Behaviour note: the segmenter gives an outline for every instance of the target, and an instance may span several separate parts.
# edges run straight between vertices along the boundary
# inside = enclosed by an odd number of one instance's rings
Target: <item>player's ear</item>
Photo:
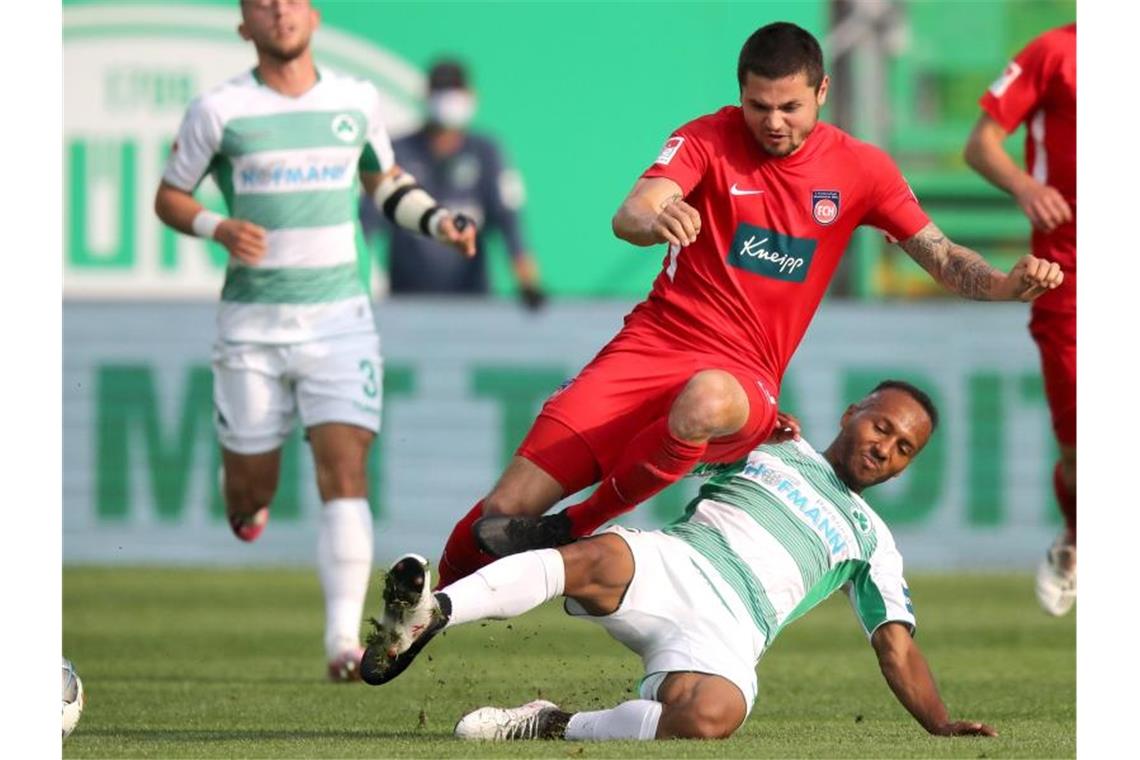
[[[251,41],[251,37],[243,21],[237,27],[237,31],[240,37],[245,41]]]
[[[854,414],[857,412],[857,406],[854,404],[849,404],[840,420],[840,429],[845,428]]]
[[[822,107],[825,104],[830,81],[829,77],[825,74],[822,79],[816,93],[817,102],[818,106]]]

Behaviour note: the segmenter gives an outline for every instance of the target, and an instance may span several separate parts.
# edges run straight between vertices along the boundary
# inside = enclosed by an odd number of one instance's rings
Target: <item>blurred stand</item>
[[[381,233],[387,240],[387,293],[393,296],[415,295],[486,296],[491,292],[486,247],[488,231],[501,233],[511,262],[521,304],[530,312],[543,308],[547,297],[540,285],[537,263],[524,241],[520,217],[525,191],[519,173],[507,164],[496,142],[488,136],[471,132],[468,128],[477,108],[477,99],[464,66],[455,60],[442,60],[433,65],[428,75],[427,120],[420,129],[394,142],[397,163],[442,204],[475,220],[479,228],[476,256],[470,260],[457,256],[453,249],[390,224],[368,199],[362,199],[360,210],[362,226],[372,248]]]
[[[832,82],[828,98],[831,122],[861,139],[883,148],[889,145],[891,134],[891,114],[888,90],[888,72],[890,61],[900,53],[906,44],[907,32],[904,13],[900,3],[887,0],[833,0],[830,4],[830,29],[822,44]],[[871,294],[872,286],[869,276],[874,261],[881,253],[881,236],[866,227],[857,230],[852,239],[847,255],[842,258],[830,291],[832,296],[865,297]]]
[[[971,172],[962,158],[962,145],[976,120],[978,92],[983,92],[1013,54],[1044,29],[1075,21],[1075,4],[1070,0],[1010,0],[1002,2],[940,3],[921,0],[833,0],[829,4],[830,31],[823,42],[832,81],[827,118],[856,136],[887,150],[898,163],[925,210],[951,239],[981,252],[996,267],[1005,269],[1028,250],[1029,227],[1013,202]],[[904,253],[872,230],[859,230],[841,264],[832,293],[864,299],[942,297],[949,295]],[[1017,161],[1023,153],[1021,136],[1013,135],[1005,146]]]

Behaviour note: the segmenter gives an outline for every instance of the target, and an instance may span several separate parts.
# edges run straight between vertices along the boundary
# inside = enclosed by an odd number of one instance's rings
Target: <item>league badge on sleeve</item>
[[[685,138],[678,136],[673,136],[666,141],[661,152],[654,163],[664,165],[669,164],[683,143]]]
[[[840,191],[828,190],[813,190],[811,196],[812,217],[817,223],[824,226],[832,224],[838,217],[840,210]]]

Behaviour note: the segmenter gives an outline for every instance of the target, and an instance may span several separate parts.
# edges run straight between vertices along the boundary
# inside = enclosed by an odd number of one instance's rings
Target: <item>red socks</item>
[[[439,562],[439,580],[436,588],[442,588],[478,570],[494,561],[493,557],[479,550],[472,531],[473,524],[483,516],[483,501],[481,500],[457,523],[448,539]]]
[[[1054,466],[1053,477],[1053,484],[1056,498],[1064,516],[1067,529],[1075,543],[1077,531],[1076,504],[1076,492],[1070,492],[1066,489],[1062,475],[1061,463],[1059,462]]]
[[[598,488],[586,501],[569,507],[566,513],[571,522],[572,534],[576,537],[588,535],[608,521],[631,510],[638,504],[650,498],[688,473],[700,460],[707,448],[707,442],[693,443],[678,439],[669,431],[667,418],[663,417],[639,433],[627,446],[624,454]]]

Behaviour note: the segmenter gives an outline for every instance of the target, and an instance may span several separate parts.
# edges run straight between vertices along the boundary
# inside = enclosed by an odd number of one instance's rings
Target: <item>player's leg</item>
[[[624,454],[591,497],[566,511],[575,536],[588,535],[606,522],[628,511],[686,475],[698,462],[708,458],[710,446],[729,441],[730,447],[747,449],[766,438],[775,422],[775,402],[744,372],[705,368],[693,375],[672,403],[667,416],[647,426],[626,446]]]
[[[594,564],[630,562],[614,579],[600,578],[601,594],[595,592],[590,581],[573,590],[567,580],[567,610],[576,615],[588,615],[641,657],[650,673],[640,684],[640,697],[605,710],[568,713],[549,703],[534,703],[511,709],[486,707],[466,715],[455,728],[457,736],[474,739],[563,738],[570,740],[642,740],[678,737],[715,738],[729,735],[745,720],[749,707],[744,694],[755,694],[754,635],[736,616],[748,614],[738,607],[734,613],[727,607],[733,591],[709,589],[717,572],[679,540],[658,532],[647,533],[617,529],[573,545],[607,547],[608,556],[581,557]],[[617,594],[617,583],[629,574],[629,583]],[[628,547],[628,555],[618,554],[618,539]],[[577,576],[586,580],[590,571],[583,569]]]
[[[719,739],[729,737],[743,722],[747,715],[747,708],[740,690],[728,679],[716,675],[688,672],[675,672],[667,676],[659,691],[657,700],[630,700],[606,710],[574,712],[563,711],[550,701],[538,700],[516,708],[485,707],[467,714],[456,724],[455,733],[460,738],[477,740],[562,739],[573,741],[645,740],[660,739]]]
[[[331,679],[350,680],[356,676],[361,652],[359,634],[373,553],[373,533],[372,518],[367,499],[367,455],[374,436],[371,430],[341,423],[325,423],[308,428],[322,507],[319,518],[317,549],[317,563],[325,603],[326,619],[324,643]]]
[[[326,622],[323,638],[329,677],[334,680],[353,680],[359,677],[358,669],[362,648],[358,639],[373,554],[373,524],[368,502],[367,463],[369,449],[380,426],[382,370],[378,336],[374,333],[363,333],[298,344],[291,349],[290,368],[296,381],[297,403],[311,448],[322,506],[319,517],[317,543],[317,565],[325,602]]]
[[[492,563],[438,591],[429,594],[430,574],[425,559],[409,554],[397,561],[386,579],[384,591],[385,609],[381,620],[372,620],[375,628],[361,665],[365,681],[382,685],[402,673],[432,637],[447,627],[488,619],[508,619],[520,615],[560,595],[575,599],[592,614],[605,615],[617,609],[634,573],[633,557],[627,544],[615,535],[605,535],[558,548],[519,553]]]
[[[534,518],[482,520],[475,528],[480,545],[497,556],[554,545],[548,537],[566,534],[577,537],[589,534],[608,521],[628,511],[686,475],[699,461],[731,461],[726,456],[737,458],[768,437],[775,423],[776,402],[751,371],[739,369],[697,369],[669,394],[658,415],[651,415],[629,439],[622,438],[601,485],[589,498],[557,514]]]
[[[213,364],[215,416],[215,428],[222,450],[221,488],[231,529],[243,541],[253,541],[262,533],[269,518],[269,509],[277,488],[280,463],[280,447],[291,431],[295,416],[295,403],[284,373],[283,349],[279,347],[220,342],[214,346]]]
[[[222,489],[228,520],[235,535],[243,541],[252,542],[260,535],[268,522],[270,505],[275,494],[279,478],[280,460],[280,448],[258,454],[242,454],[222,447]]]
[[[1053,469],[1053,482],[1056,499],[1065,521],[1065,528],[1049,548],[1037,571],[1036,592],[1039,603],[1051,615],[1063,615],[1071,609],[1076,597],[1076,539],[1077,533],[1076,464],[1076,335],[1075,314],[1034,309],[1030,325],[1030,331],[1039,349],[1045,390],[1060,456]]]
[[[744,722],[748,711],[744,697],[739,688],[729,679],[715,675],[687,672],[670,673],[658,689],[657,697],[663,706],[660,720],[657,727],[656,738],[727,738]]]
[[[705,370],[697,373],[689,380],[673,402],[666,417],[656,421],[638,433],[626,447],[624,455],[604,478],[598,489],[586,500],[570,507],[567,512],[574,536],[588,535],[606,522],[630,510],[684,476],[699,462],[712,438],[734,434],[745,424],[750,413],[747,394],[733,375],[720,370]]]
[[[486,515],[497,516],[540,516],[566,495],[580,490],[597,481],[598,468],[593,454],[585,441],[566,425],[545,414],[540,414],[520,446],[516,454],[492,490],[461,519],[450,534],[439,562],[440,586],[448,585],[493,561],[494,557],[481,550],[473,534],[473,525]],[[565,542],[552,535],[544,545],[552,546]]]

